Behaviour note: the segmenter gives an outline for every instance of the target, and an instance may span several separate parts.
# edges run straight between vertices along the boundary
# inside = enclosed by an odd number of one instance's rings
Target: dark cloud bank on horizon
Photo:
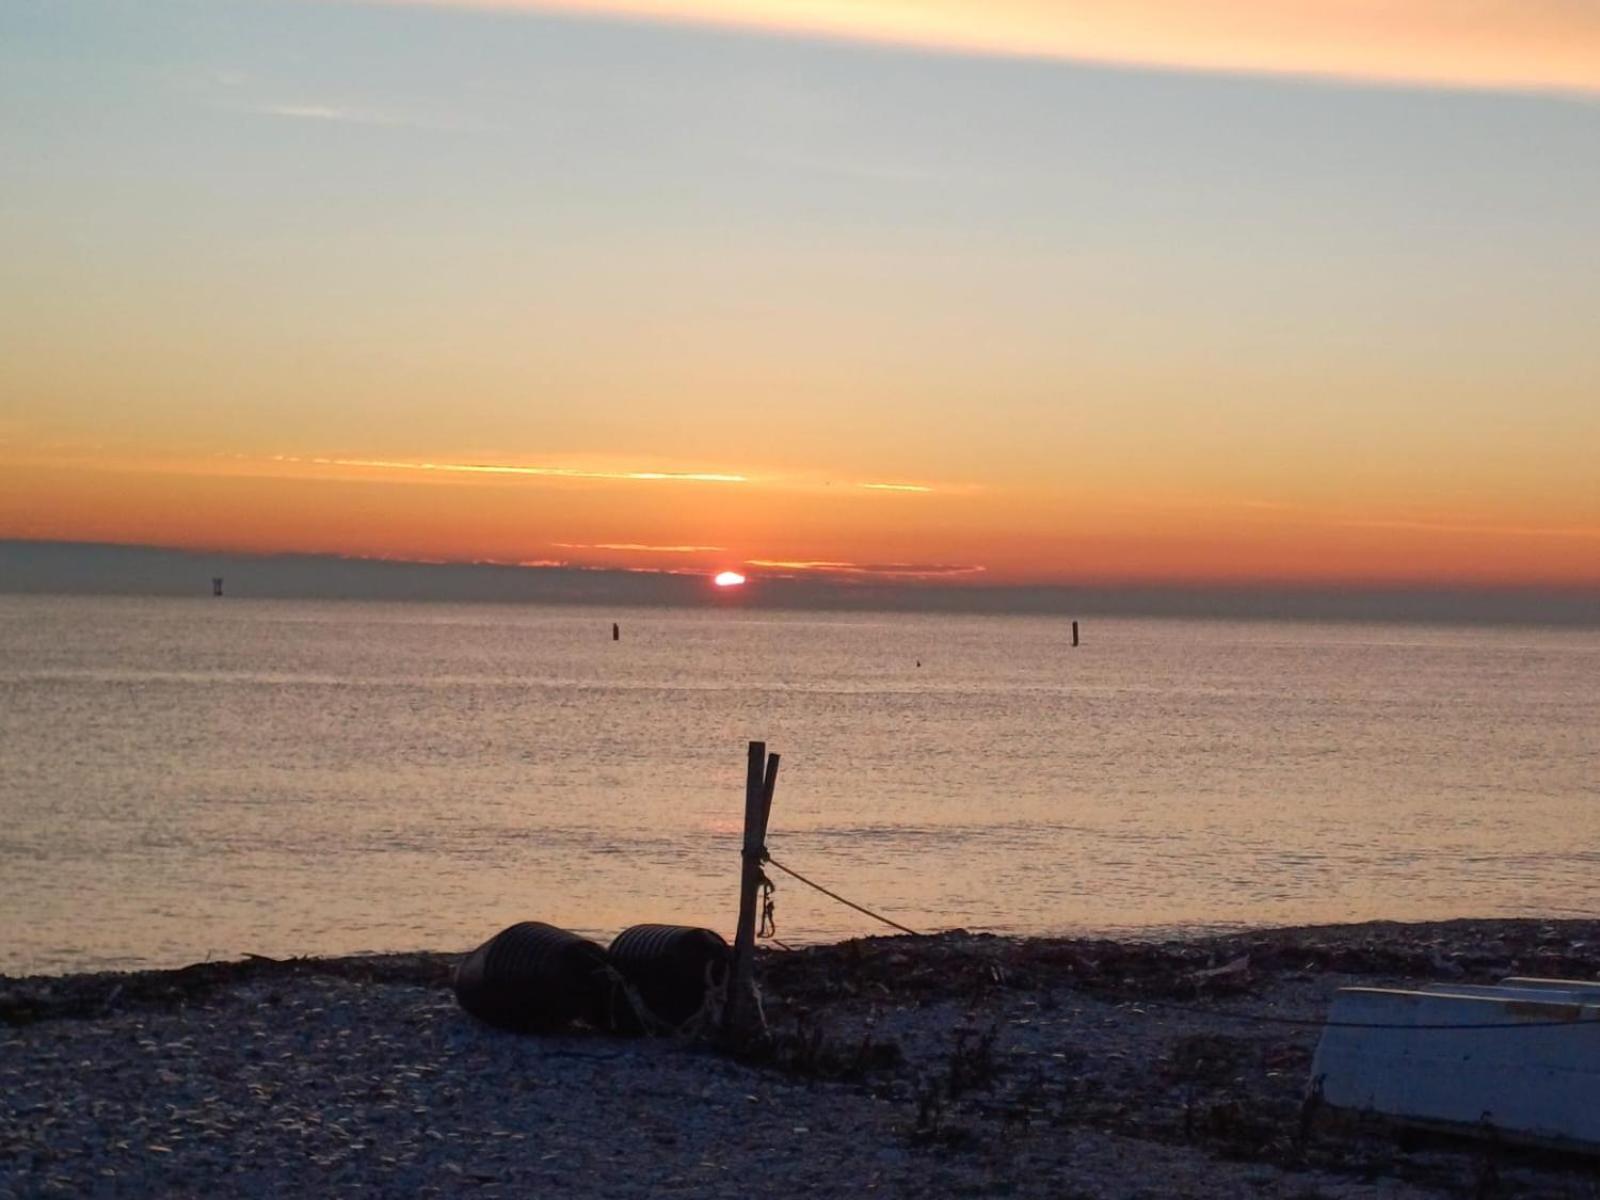
[[[225,576],[227,595],[240,598],[551,603],[705,607],[713,603],[772,609],[1148,616],[1212,618],[1422,621],[1600,627],[1600,588],[1345,588],[1124,586],[1035,587],[868,584],[811,579],[756,578],[737,599],[715,596],[703,576],[482,564],[432,564],[308,555],[247,555],[87,543],[0,541],[0,593],[178,596],[209,596],[212,576]]]

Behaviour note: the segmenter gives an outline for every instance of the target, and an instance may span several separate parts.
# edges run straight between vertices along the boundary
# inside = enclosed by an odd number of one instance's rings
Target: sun
[[[746,581],[745,576],[735,571],[726,570],[719,573],[714,577],[713,582],[718,588],[730,588],[742,586]]]

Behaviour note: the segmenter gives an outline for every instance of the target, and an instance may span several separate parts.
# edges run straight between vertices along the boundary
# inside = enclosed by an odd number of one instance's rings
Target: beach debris
[[[612,971],[606,949],[574,933],[542,922],[526,921],[509,926],[466,956],[456,968],[453,983],[458,1002],[468,1013],[497,1027],[518,1032],[554,1032],[580,1019],[603,1028],[611,1011]]]
[[[449,983],[458,955],[419,954],[210,962],[188,970],[0,979],[0,1085],[0,1196],[303,1195],[337,1186],[354,1194],[615,1197],[673,1189],[713,1198],[744,1194],[755,1177],[773,1194],[1123,1199],[1134,1194],[1228,1200],[1249,1196],[1339,1200],[1459,1200],[1470,1195],[1565,1200],[1592,1194],[1592,1162],[1499,1142],[1450,1138],[1307,1100],[1303,1089],[1330,1000],[1339,986],[1452,983],[1433,974],[1434,951],[1493,987],[1567,959],[1576,978],[1600,975],[1600,923],[1477,921],[1452,924],[1251,931],[1173,940],[1017,939],[970,934],[874,939],[756,955],[774,1036],[755,1054],[714,1054],[586,1035],[517,1039],[463,1017]],[[1250,973],[1221,976],[1197,998],[1192,974],[1250,953]],[[981,1070],[990,1028],[994,1073]]]
[[[696,1024],[710,1030],[721,1011],[730,953],[726,940],[710,929],[660,924],[639,924],[620,933],[608,949],[578,935],[546,923],[529,921],[510,926],[459,961],[452,982],[461,1008],[492,1025],[515,1032],[549,1034],[579,1022],[599,1031],[628,1036],[685,1034]]]
[[[1219,966],[1200,969],[1192,973],[1192,978],[1198,982],[1205,982],[1229,976],[1246,974],[1250,968],[1250,957],[1248,953],[1237,957]]]
[[[651,1014],[670,1027],[681,1028],[720,1005],[726,984],[731,951],[726,940],[710,929],[664,924],[639,924],[626,929],[611,942],[608,953],[613,966],[634,989]],[[620,1031],[641,1023],[624,1013]]]
[[[1600,1110],[1593,1103],[1600,1081],[1600,983],[1510,977],[1497,984],[1439,984],[1413,988],[1348,987],[1337,991],[1311,1069],[1311,1078],[1326,1105],[1380,1115],[1404,1123],[1504,1141],[1525,1142],[1600,1155]]]

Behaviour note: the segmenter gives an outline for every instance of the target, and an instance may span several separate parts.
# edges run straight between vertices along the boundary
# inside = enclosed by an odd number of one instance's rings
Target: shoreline
[[[1600,918],[1563,917],[1461,918],[1416,922],[1381,920],[1331,924],[1200,928],[1190,932],[1153,931],[1148,935],[1020,935],[954,929],[915,934],[869,935],[784,948],[757,942],[758,970],[785,972],[784,959],[830,962],[838,956],[854,957],[856,947],[894,945],[909,952],[953,940],[1012,949],[1023,957],[1075,947],[1116,947],[1135,960],[1189,959],[1197,953],[1235,957],[1250,950],[1308,950],[1354,973],[1413,971],[1416,978],[1450,978],[1426,972],[1439,969],[1438,956],[1452,954],[1481,969],[1494,959],[1493,942],[1522,970],[1533,941],[1547,933],[1595,944],[1593,954],[1546,957],[1552,966],[1571,966],[1600,977]],[[146,967],[13,975],[0,972],[0,1028],[43,1019],[102,1017],[123,1003],[179,1003],[263,978],[325,975],[370,982],[448,987],[454,964],[472,948],[456,950],[418,950],[276,957],[247,952],[238,958],[205,960],[174,967]]]
[[[1329,997],[1342,985],[1494,980],[1506,974],[1600,977],[1600,920],[1464,920],[1265,929],[1150,942],[1085,938],[1010,938],[960,932],[861,939],[759,955],[758,970],[773,1041],[760,1055],[735,1058],[686,1041],[625,1039],[579,1030],[552,1037],[520,1037],[485,1028],[458,1010],[448,982],[456,954],[432,953],[202,963],[173,970],[0,978],[0,1196],[298,1194],[338,1186],[393,1195],[729,1196],[746,1195],[754,1180],[773,1195],[1236,1196],[1245,1192],[1307,1200],[1473,1195],[1566,1197],[1594,1179],[1592,1161],[1443,1138],[1404,1137],[1375,1119],[1305,1114],[1306,1073]]]
[[[1537,929],[1593,930],[1600,938],[1600,916],[1457,917],[1419,920],[1376,919],[1360,921],[1285,925],[1225,923],[1036,934],[955,927],[911,934],[869,932],[832,941],[801,941],[789,946],[758,940],[755,949],[764,962],[789,954],[828,955],[851,945],[893,942],[915,945],[955,937],[1021,946],[1116,945],[1131,948],[1209,947],[1271,939],[1290,941],[1316,940],[1351,947],[1364,943],[1392,944],[1412,939],[1511,937]],[[394,978],[414,974],[420,981],[431,976],[433,965],[444,963],[447,970],[473,947],[448,950],[426,948],[280,956],[241,951],[232,958],[210,958],[167,966],[100,967],[45,972],[0,972],[0,994],[19,985],[149,980],[182,975],[204,976],[214,968],[224,977],[291,966],[342,971],[369,965],[377,976]],[[603,944],[603,935],[580,934]]]

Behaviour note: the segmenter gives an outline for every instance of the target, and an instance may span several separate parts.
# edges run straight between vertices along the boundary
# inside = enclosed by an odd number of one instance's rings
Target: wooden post
[[[761,862],[779,762],[778,754],[767,755],[764,742],[751,741],[748,750],[739,916],[725,1008],[726,1033],[738,1039],[753,1031],[757,1011],[754,990],[753,966],[758,897],[763,874]]]
[[[1072,647],[1079,647],[1079,623],[1075,619],[1072,623]]]
[[[614,642],[620,640],[620,628],[619,624],[614,622],[612,625],[612,637]]]

